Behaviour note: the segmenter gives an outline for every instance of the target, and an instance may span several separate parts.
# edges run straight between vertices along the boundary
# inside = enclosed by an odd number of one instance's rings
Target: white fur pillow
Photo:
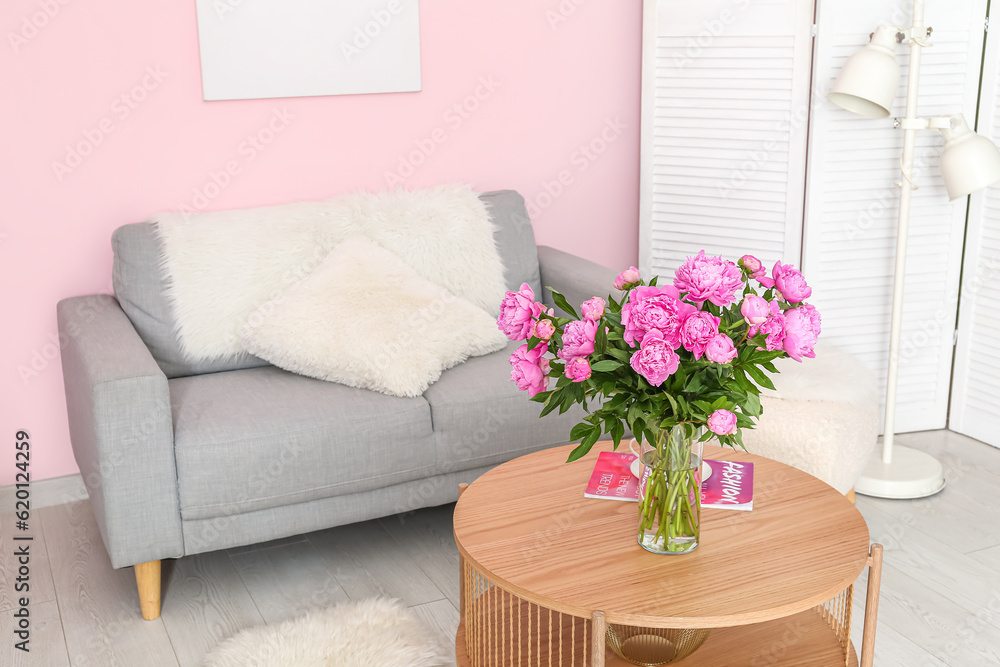
[[[502,349],[507,342],[490,314],[421,277],[398,257],[364,236],[346,239],[308,276],[256,310],[239,332],[244,349],[282,368],[300,374],[402,397],[417,397],[447,369],[468,358]]]

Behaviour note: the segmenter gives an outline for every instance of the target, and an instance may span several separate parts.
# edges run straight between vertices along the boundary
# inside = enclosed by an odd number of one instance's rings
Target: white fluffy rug
[[[443,287],[496,317],[505,290],[503,267],[494,243],[493,226],[486,204],[467,186],[447,185],[422,190],[348,194],[323,201],[194,214],[164,213],[152,217],[164,251],[163,265],[169,281],[168,295],[173,305],[181,348],[191,361],[238,355],[242,350],[237,332],[254,310],[312,272],[339,243],[350,236],[364,235],[398,256],[425,279]]]
[[[441,645],[416,617],[397,600],[376,598],[360,602],[344,604],[275,625],[250,628],[223,642],[205,658],[204,667],[431,667],[446,664],[447,658]]]

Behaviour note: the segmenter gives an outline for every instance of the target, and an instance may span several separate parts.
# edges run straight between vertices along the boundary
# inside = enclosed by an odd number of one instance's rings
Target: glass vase
[[[679,424],[668,431],[660,430],[647,453],[642,456],[644,466],[640,489],[638,543],[646,550],[658,554],[686,554],[697,548],[700,536],[701,484],[701,466],[704,445],[700,440],[703,430],[691,424]]]

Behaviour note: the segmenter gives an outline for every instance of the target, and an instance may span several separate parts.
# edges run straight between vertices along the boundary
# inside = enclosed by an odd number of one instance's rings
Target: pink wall
[[[218,102],[202,102],[194,2],[7,0],[3,10],[2,76],[0,206],[0,268],[3,321],[0,343],[0,432],[8,453],[0,455],[0,485],[13,482],[13,442],[16,429],[29,429],[33,443],[32,476],[35,480],[77,472],[70,447],[56,336],[55,303],[66,296],[109,291],[112,229],[159,211],[200,204],[212,210],[321,198],[357,188],[386,188],[386,175],[440,127],[445,138],[404,183],[409,188],[462,180],[479,189],[516,188],[537,207],[533,219],[537,240],[615,267],[636,262],[637,241],[641,3],[609,0],[512,0],[505,2],[421,1],[422,93]],[[251,161],[243,142],[266,127],[277,108],[293,117]],[[67,162],[67,148],[89,141],[98,144],[69,171],[52,165]],[[459,123],[449,109],[477,92],[484,99]],[[216,192],[211,178],[233,159],[240,172]],[[498,84],[492,92],[478,83],[484,79]],[[195,197],[207,190],[210,202]]]

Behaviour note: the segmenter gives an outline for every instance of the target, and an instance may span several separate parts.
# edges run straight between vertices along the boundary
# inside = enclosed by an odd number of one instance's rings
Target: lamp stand
[[[901,164],[902,178],[900,184],[901,191],[898,214],[898,224],[890,336],[883,442],[882,451],[870,460],[855,485],[856,493],[874,497],[908,499],[925,497],[941,491],[945,485],[941,463],[927,454],[904,446],[894,447],[894,436],[900,344],[911,194],[914,187],[911,180],[915,145],[919,124],[917,113],[917,103],[922,45],[928,34],[924,22],[924,0],[914,0],[912,27],[909,32],[911,50],[908,75],[905,117],[901,125],[905,131]]]

